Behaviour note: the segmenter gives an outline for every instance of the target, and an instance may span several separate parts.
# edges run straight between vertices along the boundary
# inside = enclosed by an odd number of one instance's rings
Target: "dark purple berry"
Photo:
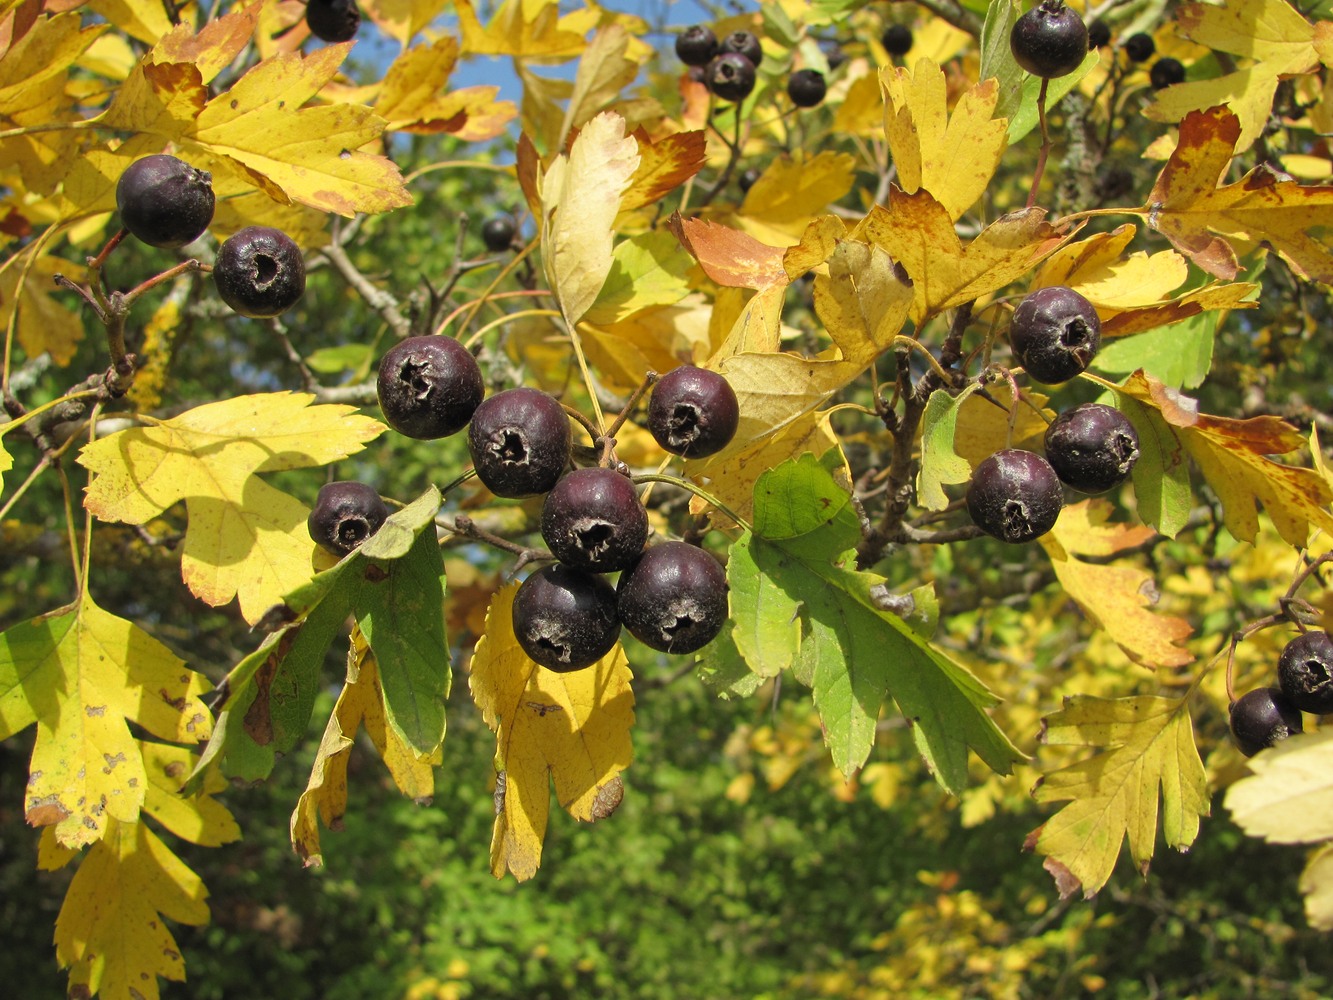
[[[509,498],[523,498],[548,492],[556,483],[568,464],[571,439],[568,417],[560,403],[547,393],[529,387],[518,387],[495,394],[478,406],[469,425],[468,446],[478,476],[494,495]]]
[[[711,92],[723,100],[738,103],[744,100],[753,90],[756,78],[754,64],[744,56],[733,52],[725,52],[714,58],[708,65],[705,71],[705,83]]]
[[[606,468],[584,468],[570,472],[557,482],[545,499],[541,522],[541,533],[548,547],[560,562],[577,569],[600,573],[623,570],[634,562],[642,552],[649,530],[647,513],[632,482],[619,472]]]
[[[1333,640],[1326,631],[1311,630],[1299,635],[1286,644],[1280,656],[1278,665],[1280,689],[1288,700],[1299,710],[1321,715],[1333,713]]]
[[[797,107],[807,108],[817,106],[825,97],[827,88],[824,76],[813,69],[802,69],[791,74],[788,80],[787,88],[788,96]]]
[[[738,399],[726,378],[715,372],[692,366],[681,366],[664,375],[654,387],[648,409],[648,428],[663,450],[688,458],[706,457],[723,449],[734,437],[739,421]]]
[[[731,32],[721,40],[719,47],[719,54],[733,53],[743,56],[756,68],[762,60],[762,49],[759,39],[751,32],[742,30]]]
[[[900,57],[906,55],[911,49],[914,43],[914,36],[911,28],[904,24],[895,23],[888,26],[884,31],[881,37],[881,42],[888,55]]]
[[[1303,732],[1303,721],[1299,710],[1291,704],[1278,688],[1266,687],[1250,691],[1230,705],[1230,727],[1235,743],[1242,753],[1248,757],[1292,735]]]
[[[1123,42],[1123,49],[1130,61],[1137,63],[1144,62],[1155,54],[1155,42],[1151,35],[1143,32],[1139,32],[1132,35]]]
[[[821,39],[817,45],[824,56],[830,71],[835,70],[846,62],[846,55],[837,39]]]
[[[1090,48],[1100,49],[1109,43],[1111,36],[1110,29],[1106,22],[1099,20],[1088,25],[1088,43]]]
[[[1080,15],[1060,0],[1042,0],[1039,4],[1018,18],[1011,31],[1010,40],[1011,51],[1019,66],[1028,72],[1043,78],[1057,78],[1073,72],[1082,62],[1088,51],[1088,32]]]
[[[358,7],[354,0],[307,0],[306,22],[312,35],[323,41],[331,43],[339,43],[352,40],[356,36],[361,20],[361,15]]]
[[[305,264],[299,248],[285,233],[271,227],[249,226],[230,237],[222,244],[214,265],[213,276],[219,295],[227,305],[240,315],[252,318],[275,317],[293,307],[303,295],[305,284]]]
[[[569,672],[590,666],[609,652],[618,640],[621,626],[617,613],[615,592],[604,578],[555,563],[538,570],[526,579],[515,596],[512,612],[512,624],[519,644],[531,659],[543,666],[559,672]]]
[[[167,154],[156,154],[137,159],[127,167],[118,180],[116,191],[117,206],[123,227],[141,241],[154,247],[177,248],[192,242],[205,232],[214,217],[215,197],[211,185],[211,175]]]
[[[676,56],[687,66],[706,66],[718,52],[719,44],[714,32],[706,25],[695,25],[685,29],[676,39],[675,44]]]
[[[1171,57],[1161,57],[1152,65],[1150,72],[1150,80],[1151,88],[1155,91],[1184,82],[1186,77],[1185,68],[1179,60]]]
[[[484,385],[480,368],[471,353],[452,337],[430,335],[407,338],[389,350],[380,362],[377,384],[378,400],[386,422],[401,434],[417,439],[436,439],[456,433],[467,425],[484,396]]]
[[[506,215],[491,217],[483,225],[481,231],[482,240],[487,249],[493,253],[500,253],[511,249],[517,230],[513,219]]]
[[[990,455],[977,466],[966,495],[967,508],[974,523],[986,533],[1003,541],[1015,544],[1029,542],[1048,532],[1055,524],[1063,505],[1063,488],[1052,466],[1041,456],[1027,450],[1005,449]]]
[[[1050,286],[1035,290],[1020,302],[1013,315],[1010,328],[1010,338],[1013,349],[1029,376],[1045,384],[1061,383],[1083,372],[1096,354],[1100,345],[1100,320],[1095,310],[1085,297],[1065,286]]]
[[[717,636],[728,617],[727,583],[724,568],[710,553],[696,546],[677,541],[667,541],[647,549],[635,565],[621,576],[617,590],[619,615],[626,628],[639,640],[653,649],[671,653],[688,653],[699,649]]]
[[[1058,415],[1047,429],[1044,445],[1046,457],[1063,483],[1083,493],[1092,494],[1104,493],[1123,482],[1130,473],[1140,454],[1138,436],[1132,424],[1124,414],[1112,407],[1098,403],[1084,403]]]
[[[351,552],[381,527],[388,516],[389,510],[377,491],[369,486],[355,481],[330,482],[319,489],[315,505],[308,517],[307,525],[310,536],[317,544],[341,558]]]

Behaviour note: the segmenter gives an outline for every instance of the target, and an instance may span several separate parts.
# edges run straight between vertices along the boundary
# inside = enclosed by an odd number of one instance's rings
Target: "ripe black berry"
[[[743,101],[753,90],[755,83],[755,68],[753,63],[744,56],[733,52],[724,52],[713,59],[708,65],[705,71],[705,83],[711,92],[721,99],[737,103]]]
[[[621,625],[616,610],[616,596],[611,586],[601,577],[559,564],[541,568],[526,579],[515,596],[512,612],[512,621],[517,640],[529,657],[543,666],[559,672],[568,672],[590,666],[612,649],[619,637]]]
[[[718,41],[713,31],[705,25],[695,25],[685,29],[675,40],[675,50],[678,58],[687,66],[706,66],[718,52]]]
[[[760,176],[760,172],[755,169],[751,168],[744,171],[738,178],[738,185],[743,193],[748,192]]]
[[[888,26],[884,31],[881,38],[881,42],[888,55],[901,57],[910,51],[914,43],[913,32],[909,26],[895,23]]]
[[[1064,382],[1085,370],[1100,347],[1100,322],[1096,312],[1086,298],[1066,286],[1051,286],[1038,289],[1025,297],[1016,308],[1011,321],[1010,340],[1015,353],[1030,377],[1047,384]]]
[[[605,468],[584,468],[568,473],[557,482],[545,499],[541,523],[542,536],[552,553],[565,565],[590,572],[613,572],[627,568],[642,552],[649,530],[647,513],[631,481],[619,472]]]
[[[212,274],[219,294],[226,304],[242,316],[254,318],[274,317],[293,307],[303,294],[305,286],[305,264],[299,248],[285,233],[271,227],[249,226],[229,237],[220,247]]]
[[[1063,505],[1063,489],[1055,471],[1045,459],[1033,452],[1017,449],[1005,449],[992,454],[977,466],[966,495],[967,507],[974,523],[988,534],[1003,541],[1016,544],[1030,541],[1048,532],[1055,524]]]
[[[1150,72],[1150,81],[1152,89],[1156,91],[1185,81],[1185,68],[1179,60],[1169,57],[1161,57],[1152,65]]]
[[[1152,36],[1143,32],[1139,32],[1132,35],[1124,41],[1123,48],[1129,60],[1136,63],[1145,61],[1155,54],[1155,43]]]
[[[1280,688],[1288,700],[1299,710],[1321,715],[1333,713],[1333,640],[1326,631],[1312,631],[1296,636],[1284,648],[1280,655],[1278,667]]]
[[[506,215],[491,217],[482,226],[481,234],[485,247],[493,253],[500,253],[511,249],[517,230],[513,219]]]
[[[361,15],[355,0],[307,0],[306,22],[312,35],[325,42],[336,43],[349,41],[355,37],[361,20]]]
[[[1106,492],[1121,483],[1130,473],[1140,454],[1138,436],[1132,424],[1124,414],[1110,406],[1098,403],[1084,403],[1057,416],[1047,429],[1044,446],[1046,457],[1063,483],[1083,493],[1096,494]]]
[[[315,505],[308,517],[307,525],[310,536],[318,544],[335,555],[341,557],[351,552],[380,528],[389,514],[389,510],[377,491],[369,486],[355,481],[330,482],[319,489]]]
[[[137,159],[122,173],[117,183],[116,198],[122,225],[139,240],[149,245],[164,248],[177,248],[194,241],[206,230],[213,218],[215,198],[211,185],[211,175],[167,154],[155,154]]]
[[[537,389],[518,387],[495,394],[478,406],[469,425],[468,446],[478,477],[497,497],[520,498],[546,493],[555,485],[568,462],[571,439],[568,416],[555,398]]]
[[[1303,721],[1299,710],[1292,705],[1278,688],[1266,687],[1249,691],[1230,705],[1230,727],[1235,743],[1243,754],[1248,757],[1294,734],[1303,732]]]
[[[824,75],[812,69],[802,69],[791,74],[787,86],[788,96],[797,107],[814,107],[824,99],[827,89]]]
[[[729,383],[718,373],[692,366],[681,366],[664,375],[654,387],[648,410],[648,427],[660,446],[670,453],[689,458],[704,457],[718,452],[728,444],[734,436],[739,422],[738,400]]]
[[[1072,72],[1080,65],[1088,50],[1088,32],[1080,15],[1061,0],[1042,0],[1039,4],[1018,18],[1011,31],[1010,40],[1011,51],[1015,59],[1024,70],[1042,78],[1057,78]]]
[[[408,338],[391,348],[381,360],[377,381],[377,391],[380,407],[387,423],[402,434],[416,439],[434,439],[454,434],[467,425],[485,395],[481,371],[472,354],[455,339],[445,336],[418,336]]]
[[[837,39],[821,39],[817,45],[826,59],[830,71],[835,70],[846,61],[846,55]]]
[[[626,628],[640,641],[656,650],[672,653],[690,653],[707,644],[719,633],[728,616],[727,586],[725,570],[710,553],[696,546],[677,541],[669,541],[648,548],[633,568],[622,575],[617,590],[619,615]]]
[[[730,33],[721,40],[719,47],[719,54],[732,53],[738,54],[746,58],[754,67],[758,66],[762,59],[762,49],[759,39],[751,32],[742,30]]]
[[[1108,44],[1111,36],[1110,29],[1106,22],[1098,20],[1093,22],[1087,26],[1089,47],[1099,49]]]

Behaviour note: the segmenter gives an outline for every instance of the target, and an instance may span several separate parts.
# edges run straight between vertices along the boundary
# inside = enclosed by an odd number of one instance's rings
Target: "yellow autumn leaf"
[[[851,154],[823,151],[808,157],[802,153],[792,156],[784,155],[774,159],[746,193],[735,219],[741,227],[761,241],[787,246],[800,237],[813,218],[850,191],[855,180],[856,160]]]
[[[1086,897],[1095,894],[1110,878],[1123,841],[1128,838],[1132,860],[1145,874],[1154,852],[1158,824],[1160,787],[1162,829],[1167,846],[1185,850],[1198,834],[1200,817],[1210,814],[1206,775],[1195,745],[1192,722],[1184,700],[1145,696],[1110,699],[1082,695],[1066,698],[1064,709],[1044,719],[1042,740],[1048,745],[1095,748],[1094,756],[1044,774],[1033,794],[1037,802],[1070,802],[1030,836],[1024,844],[1063,866],[1076,882],[1060,881],[1062,897],[1081,887]]]
[[[1023,276],[1072,237],[1075,231],[1058,230],[1044,221],[1044,209],[1030,209],[1011,213],[996,220],[965,246],[958,237],[948,211],[925,189],[909,195],[894,185],[891,189],[888,207],[876,206],[852,235],[879,246],[904,267],[914,283],[915,298],[911,317],[918,326],[942,311],[1000,289]]]
[[[580,128],[594,116],[619,99],[622,90],[630,85],[638,74],[642,59],[631,58],[630,47],[634,40],[623,25],[612,23],[600,29],[588,43],[581,56],[570,99],[560,131],[561,142],[575,128]],[[651,48],[645,53],[639,51],[645,56],[652,53]]]
[[[527,61],[537,57],[571,59],[582,53],[586,44],[584,37],[585,25],[572,14],[561,17],[557,0],[504,0],[495,11],[489,24],[484,27],[480,24],[472,0],[458,0],[455,5],[463,41],[463,51],[469,55],[508,55]]]
[[[0,634],[0,739],[5,739],[36,723],[37,733],[25,796],[26,821],[35,826],[55,825],[57,838],[64,846],[79,847],[101,838],[109,820],[137,821],[149,782],[144,761],[127,723],[132,721],[162,739],[184,744],[208,740],[213,718],[199,697],[211,687],[204,677],[190,670],[164,646],[130,622],[100,609],[86,593],[78,604],[12,627]]]
[[[140,41],[153,45],[164,35],[172,30],[173,24],[168,12],[162,5],[151,0],[89,0],[88,7],[117,27]]]
[[[1022,392],[1023,403],[1018,406],[1011,436],[1008,415],[1013,399],[1008,381],[1001,380],[986,386],[992,400],[983,399],[977,392],[969,395],[960,405],[956,421],[953,445],[955,454],[965,459],[974,469],[985,459],[1000,449],[1012,446],[1040,452],[1049,422],[1055,418],[1055,412],[1046,405],[1049,397],[1030,390]]]
[[[1179,84],[1157,92],[1155,102],[1143,110],[1145,116],[1158,122],[1178,122],[1190,112],[1226,104],[1239,118],[1241,126],[1236,150],[1247,150],[1260,135],[1269,118],[1277,85],[1283,77],[1311,72],[1320,60],[1314,44],[1315,28],[1285,0],[1228,0],[1226,4],[1187,3],[1176,11],[1177,30],[1187,38],[1214,51],[1232,54],[1242,62],[1230,61],[1233,68],[1222,76]]]
[[[446,85],[457,63],[458,43],[452,36],[444,35],[428,46],[418,46],[401,53],[385,72],[374,106],[375,113],[388,120],[389,130],[429,134],[446,132],[469,141],[483,140],[499,135],[518,112],[512,101],[495,101],[499,88],[492,86],[475,87],[445,92]]]
[[[938,64],[921,57],[910,72],[904,67],[885,67],[879,71],[884,100],[884,129],[898,173],[898,185],[909,195],[923,188],[931,193],[954,221],[961,217],[983,194],[1007,146],[1007,119],[993,117],[998,98],[998,81],[993,78],[977,84],[957,98],[950,116],[945,76]]]
[[[4,445],[3,438],[3,432],[8,427],[0,427],[0,495],[3,495],[3,474],[11,469],[13,465],[13,460]]]
[[[1229,280],[1240,270],[1232,241],[1265,244],[1282,257],[1300,277],[1326,283],[1333,282],[1333,254],[1328,233],[1333,224],[1333,185],[1301,185],[1260,164],[1234,183],[1220,185],[1235,153],[1241,126],[1236,116],[1225,107],[1215,107],[1203,112],[1191,112],[1181,123],[1179,144],[1162,170],[1143,210],[1149,225],[1210,274]]]
[[[567,323],[573,327],[594,303],[613,264],[613,225],[623,193],[639,164],[638,146],[633,137],[626,135],[624,119],[614,112],[604,112],[585,124],[568,153],[558,155],[540,181],[542,205],[542,259],[545,273]]]
[[[203,846],[218,846],[240,839],[242,833],[231,812],[214,797],[229,788],[229,783],[216,768],[209,770],[203,780],[199,794],[188,797],[181,795],[181,788],[197,763],[199,755],[188,748],[174,745],[139,741],[138,746],[149,778],[142,810],[175,835],[195,844]]]
[[[1326,931],[1333,929],[1333,845],[1325,845],[1310,857],[1298,883],[1298,888],[1305,897],[1305,907],[1307,918],[1313,927]]]
[[[1248,834],[1270,842],[1287,844],[1310,843],[1333,839],[1333,729],[1295,735],[1249,759],[1251,774],[1228,787],[1224,803],[1234,822]]]
[[[1047,553],[1060,584],[1094,625],[1104,630],[1133,661],[1147,667],[1171,667],[1190,663],[1194,656],[1181,645],[1193,631],[1185,619],[1156,613],[1150,609],[1155,588],[1151,572],[1123,562],[1089,562],[1079,556],[1105,558],[1149,541],[1156,534],[1149,528],[1108,522],[1111,506],[1101,500],[1086,500],[1064,508],[1052,531],[1038,540]]]
[[[183,982],[186,973],[179,948],[162,919],[198,926],[208,923],[207,891],[199,877],[143,824],[110,821],[105,838],[94,845],[80,865],[68,888],[56,922],[55,939],[57,958],[62,967],[70,967],[70,995],[149,1000],[159,999],[157,977]]]
[[[1235,538],[1253,543],[1258,529],[1257,506],[1261,502],[1283,539],[1299,549],[1305,546],[1312,526],[1333,534],[1333,517],[1328,508],[1333,501],[1333,488],[1314,470],[1276,463],[1269,457],[1301,450],[1306,442],[1294,428],[1275,416],[1263,416],[1242,420],[1199,413],[1197,401],[1165,385],[1139,370],[1115,390],[1159,412],[1169,432],[1188,452],[1222,503],[1224,524]]]
[[[340,830],[348,799],[347,768],[357,729],[362,725],[401,792],[414,800],[428,800],[434,793],[434,765],[439,763],[439,754],[429,760],[420,760],[387,723],[378,666],[360,629],[356,629],[348,655],[348,677],[334,707],[319,746],[306,790],[302,793],[290,821],[291,842],[308,866],[321,866],[319,823],[332,830]]]
[[[620,773],[632,762],[631,729],[635,718],[629,664],[619,644],[601,660],[582,670],[558,674],[531,661],[517,643],[511,619],[516,583],[497,590],[488,609],[486,633],[478,644],[472,660],[470,690],[487,723],[497,735],[496,815],[491,852],[491,871],[498,879],[508,870],[520,881],[531,878],[539,867],[549,808],[550,782],[554,781],[557,802],[577,819],[587,821],[604,815],[608,797],[619,789]]]
[[[396,40],[405,48],[415,36],[428,26],[441,12],[447,4],[447,0],[378,0],[373,4],[366,5],[363,10],[386,35]]]
[[[105,25],[82,28],[82,19],[76,11],[36,20],[31,30],[8,48],[0,62],[0,115],[17,125],[36,125],[48,120],[65,103],[63,96],[69,71],[84,52],[106,29]]]
[[[743,452],[811,412],[830,395],[854,380],[890,345],[905,323],[914,290],[899,279],[890,256],[878,247],[851,240],[840,241],[828,260],[828,274],[815,278],[815,307],[835,347],[813,359],[790,353],[773,351],[740,353],[723,357],[715,366],[734,388],[739,402],[740,422],[730,445],[715,458],[719,461]]]
[[[314,396],[281,392],[238,397],[197,407],[171,419],[122,431],[84,446],[78,461],[95,475],[84,498],[87,509],[103,520],[142,524],[185,499],[188,522],[182,556],[182,576],[193,593],[216,607],[239,597],[241,614],[252,624],[287,593],[311,578],[314,546],[305,527],[307,505],[265,483],[256,473],[324,465],[354,454],[385,430],[382,424],[343,405],[310,405]]]
[[[44,253],[49,240],[38,240],[21,249],[0,266],[0,328],[8,328],[17,309],[16,338],[30,359],[47,352],[58,365],[68,365],[84,336],[83,322],[78,312],[68,307],[73,304],[70,295],[54,284],[53,276],[59,272],[77,283],[86,275],[86,267]]]

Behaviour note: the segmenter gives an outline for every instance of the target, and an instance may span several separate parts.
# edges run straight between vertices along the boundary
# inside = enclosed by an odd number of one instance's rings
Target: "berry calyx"
[[[680,366],[659,379],[653,390],[648,409],[648,428],[661,447],[669,453],[689,458],[705,457],[724,449],[735,435],[739,422],[739,405],[734,391],[723,376],[715,372],[693,366]]]
[[[1019,66],[1031,74],[1048,79],[1064,76],[1078,68],[1088,51],[1088,32],[1080,15],[1061,0],[1042,0],[1039,4],[1018,18],[1011,29],[1010,40],[1011,51]]]
[[[1303,732],[1303,721],[1299,710],[1289,702],[1280,689],[1273,687],[1266,687],[1249,691],[1230,705],[1229,710],[1231,732],[1236,745],[1245,756],[1252,756],[1265,748],[1270,747],[1294,734]]]
[[[356,36],[361,20],[361,15],[358,7],[354,0],[308,0],[306,14],[307,25],[312,35],[323,41],[331,43],[339,43],[352,40]]]
[[[995,452],[977,466],[966,495],[967,508],[974,523],[989,535],[1012,544],[1029,542],[1048,532],[1055,524],[1063,505],[1063,492],[1060,480],[1048,461],[1034,452],[1012,448]]]
[[[345,556],[378,531],[390,513],[387,506],[376,490],[365,484],[353,481],[341,481],[324,484],[318,492],[315,505],[308,516],[307,525],[310,536],[318,544],[336,556]]]
[[[1124,414],[1112,407],[1098,403],[1084,403],[1058,415],[1047,429],[1044,444],[1046,457],[1063,483],[1083,493],[1097,494],[1106,492],[1124,481],[1139,458],[1139,439],[1134,426]]]
[[[517,230],[516,226],[512,218],[506,215],[490,217],[483,225],[481,231],[482,240],[487,249],[493,253],[500,253],[511,249]]]
[[[1100,347],[1100,320],[1095,310],[1086,298],[1067,286],[1050,286],[1035,290],[1024,298],[1015,310],[1010,327],[1010,343],[1027,373],[1036,380],[1048,384],[1064,382],[1085,370]]]
[[[522,498],[546,493],[555,485],[568,463],[571,440],[569,420],[560,403],[547,393],[528,387],[518,387],[495,394],[480,404],[474,413],[468,430],[468,447],[478,477],[497,497]]]
[[[569,672],[590,666],[611,650],[619,637],[621,626],[616,610],[616,596],[610,585],[601,577],[555,563],[537,570],[524,581],[515,596],[512,611],[512,623],[518,643],[532,660],[554,671]]]
[[[749,31],[741,30],[729,33],[721,41],[719,47],[719,54],[734,53],[743,56],[756,68],[762,60],[762,46],[756,35]]]
[[[211,175],[167,154],[156,154],[137,159],[127,167],[118,180],[116,191],[117,207],[123,227],[143,243],[160,248],[177,248],[192,242],[205,232],[214,215],[215,197],[211,185]]]
[[[575,470],[562,477],[549,492],[544,503],[541,522],[542,537],[560,563],[582,570],[600,573],[624,570],[638,558],[647,539],[649,528],[647,513],[630,479],[615,470],[606,468],[586,468]]]
[[[1162,57],[1157,60],[1150,69],[1150,83],[1153,90],[1157,91],[1173,85],[1184,83],[1186,76],[1184,65],[1177,59],[1170,57]]]
[[[699,24],[688,27],[675,39],[675,51],[678,58],[687,66],[706,66],[718,52],[719,44],[715,34],[708,26]]]
[[[227,305],[240,315],[252,318],[264,318],[277,316],[293,307],[303,295],[305,284],[305,265],[300,249],[285,233],[271,227],[249,226],[229,237],[221,246],[214,265],[213,276],[219,295]]]
[[[1293,706],[1301,711],[1322,715],[1333,713],[1333,640],[1327,632],[1311,630],[1293,638],[1284,648],[1279,658],[1278,668],[1280,689]]]
[[[802,69],[791,74],[788,80],[787,87],[788,96],[797,107],[807,108],[817,106],[824,98],[827,92],[827,86],[823,75],[812,69]]]
[[[705,71],[705,84],[711,92],[719,98],[735,103],[743,101],[753,90],[756,78],[754,64],[743,55],[733,52],[724,52],[713,59],[708,65]]]
[[[484,386],[480,368],[471,353],[453,337],[429,335],[407,338],[390,349],[381,360],[377,378],[377,395],[385,421],[398,432],[416,439],[437,439],[456,433],[468,424],[484,396]]]
[[[895,23],[888,26],[884,31],[881,37],[881,43],[886,52],[892,56],[904,56],[910,51],[914,43],[913,32],[909,26]]]
[[[1132,35],[1123,42],[1123,49],[1130,61],[1137,63],[1146,61],[1155,54],[1155,42],[1152,36],[1144,32],[1139,32]]]
[[[679,541],[667,541],[647,549],[635,565],[622,575],[617,588],[619,617],[627,629],[645,645],[662,652],[685,653],[696,651],[717,636],[728,617],[727,585],[725,571],[719,562],[704,549]]]

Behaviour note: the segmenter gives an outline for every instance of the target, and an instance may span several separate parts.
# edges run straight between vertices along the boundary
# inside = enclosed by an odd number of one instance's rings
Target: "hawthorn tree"
[[[1187,850],[1217,793],[1248,833],[1284,843],[1318,844],[1300,881],[1312,925],[1333,926],[1327,737],[1297,710],[1260,727],[1249,777],[1227,733],[1228,705],[1279,680],[1278,652],[1300,633],[1309,683],[1319,687],[1333,488],[1318,435],[1329,430],[1327,385],[1265,386],[1222,357],[1319,343],[1333,274],[1328,21],[1279,1],[1038,7],[1052,22],[1035,27],[1010,0],[873,7],[846,0],[772,4],[719,18],[673,54],[631,13],[508,0],[483,13],[471,3],[243,3],[212,6],[23,0],[0,19],[4,359],[0,518],[17,553],[0,641],[0,738],[36,730],[22,805],[45,869],[75,868],[54,932],[72,995],[151,996],[186,968],[166,924],[208,921],[205,886],[162,836],[220,850],[241,834],[224,801],[228,781],[261,782],[324,724],[308,785],[291,812],[291,844],[309,866],[348,808],[348,761],[361,729],[406,797],[432,796],[455,671],[496,739],[491,873],[524,881],[537,874],[552,799],[577,819],[610,821],[632,781],[636,683],[703,683],[723,698],[779,700],[815,721],[795,743],[766,753],[795,761],[821,741],[845,795],[903,782],[917,758],[973,825],[1034,796],[1046,818],[1026,839],[1064,897],[1105,888],[1123,848],[1145,876],[1158,841]],[[662,597],[659,569],[631,613],[605,580],[577,592],[576,625],[607,611],[609,632],[584,666],[534,614],[572,572],[640,569],[599,555],[626,506],[642,513],[654,560],[687,550],[727,597],[702,649],[672,644],[705,618]],[[439,225],[421,214],[442,171],[486,171],[514,198],[481,208],[483,247],[464,224],[426,260],[368,259],[366,236]],[[550,524],[583,516],[592,486],[565,476],[560,511],[543,513],[543,493],[571,466],[635,490],[560,542]],[[435,372],[411,338],[448,360],[450,397],[473,393],[465,413],[402,419]],[[522,106],[450,82],[461,59],[510,58]],[[550,483],[510,487],[484,464],[535,459],[537,425],[559,426]],[[698,367],[708,394],[655,415],[656,378]],[[144,607],[134,580],[169,564],[193,602]],[[672,436],[711,418],[719,385],[734,398],[734,421],[700,448]],[[1118,433],[1109,479],[1062,466],[1058,452],[1101,447]],[[555,415],[503,416],[521,386]],[[500,445],[466,424],[484,393]],[[1037,475],[1050,518],[1035,519],[1024,493]],[[658,603],[673,609],[661,642],[644,623]],[[328,719],[312,720],[319,689],[341,687]],[[1050,31],[1074,31],[1077,53],[1047,51]],[[389,55],[358,61],[356,46],[377,38]]]

